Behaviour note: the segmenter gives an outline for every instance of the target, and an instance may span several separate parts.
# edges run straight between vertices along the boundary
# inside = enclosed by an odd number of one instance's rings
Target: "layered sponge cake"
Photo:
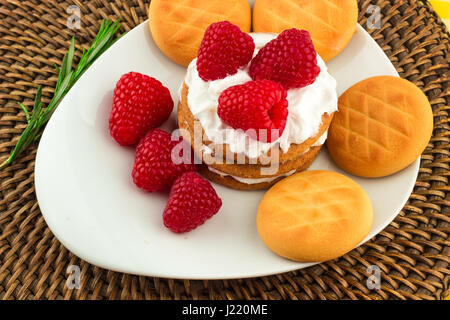
[[[208,72],[217,72],[217,66],[210,63],[204,71],[201,61],[202,47],[208,33],[207,29],[198,57],[189,64],[185,78],[179,92],[178,123],[182,135],[191,145],[195,153],[203,162],[201,172],[209,179],[232,188],[244,190],[267,189],[282,178],[307,169],[318,155],[327,137],[327,131],[337,107],[336,81],[328,72],[325,63],[313,49],[312,43],[308,42],[309,35],[298,30],[278,36],[276,34],[254,33],[238,42],[253,42],[254,46],[249,61],[240,65],[237,70],[217,79],[210,79]],[[297,45],[292,51],[289,47],[286,52],[298,52],[298,56],[306,56],[303,69],[292,75],[289,71],[301,66],[297,60],[292,60],[293,68],[285,67],[284,63],[293,57],[276,57],[283,54],[276,46],[284,45],[283,41]],[[261,128],[271,129],[276,135],[264,137],[252,134],[250,129],[262,130]],[[270,61],[267,57],[275,59],[273,64],[264,65],[265,62]],[[284,78],[283,68],[288,70]],[[249,45],[237,52],[242,53]]]

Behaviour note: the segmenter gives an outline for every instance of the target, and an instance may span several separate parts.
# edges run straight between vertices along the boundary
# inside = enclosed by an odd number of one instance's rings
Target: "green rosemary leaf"
[[[39,120],[39,124],[40,126],[48,122],[48,121],[56,108],[59,104],[62,99],[62,98],[67,92],[70,89],[71,85],[70,83],[72,78],[73,72],[74,71],[70,71],[66,76],[62,83],[61,84],[59,90],[55,92],[54,96],[47,107],[43,112],[42,116]]]
[[[114,44],[126,34],[126,32],[123,33],[123,34],[116,38],[112,40],[111,41],[108,45],[103,48],[98,54],[99,56],[110,47]]]
[[[75,39],[76,38],[72,37],[68,52],[67,53],[67,59],[65,67],[65,75],[69,74],[72,69],[73,60],[74,56],[75,46]]]
[[[66,67],[68,57],[67,52],[64,56],[63,61],[61,65],[61,68],[59,68],[59,71],[57,83],[55,88],[55,92],[59,90],[59,87],[61,83],[65,77]]]
[[[42,129],[48,121],[63,98],[78,79],[102,53],[115,43],[114,37],[120,26],[119,21],[113,22],[103,19],[99,31],[91,45],[87,50],[83,49],[82,55],[76,68],[73,68],[73,63],[75,52],[75,39],[73,38],[60,66],[54,65],[58,73],[58,77],[53,96],[45,109],[41,101],[42,91],[42,86],[38,87],[35,97],[34,105],[31,114],[26,106],[19,102],[19,106],[21,107],[25,114],[28,124],[16,144],[9,156],[0,166],[2,168],[12,163],[17,157],[22,152],[34,142],[40,138]]]
[[[108,22],[104,32],[101,36],[97,36],[95,41],[95,45],[91,46],[89,54],[89,58],[87,62],[89,65],[89,59],[94,59],[97,55],[98,51],[100,51],[112,38],[120,26],[121,25],[117,22],[113,22],[115,23]]]
[[[28,109],[23,103],[19,102],[18,102],[19,106],[21,107],[25,114],[27,122],[29,123],[30,121],[30,115],[28,111]]]
[[[0,168],[2,168],[11,163],[16,158],[18,154],[20,154],[23,149],[29,146],[31,142],[29,140],[33,138],[32,132],[36,125],[36,121],[33,120],[32,116],[29,123],[21,135],[15,147],[8,158],[8,159],[3,162],[0,166]],[[40,103],[39,103],[37,108],[39,112],[41,109],[42,104]]]
[[[75,71],[74,79],[77,80],[103,52],[107,50],[116,40],[112,39],[120,27],[119,21],[112,23],[107,21],[104,27],[105,29],[103,33],[99,33],[91,46],[83,55]]]
[[[42,131],[41,133],[38,133],[34,138],[32,142],[34,142],[38,140],[39,140],[42,135]]]
[[[31,117],[30,122],[36,121],[40,115],[40,113],[42,109],[41,97],[42,95],[42,86],[40,85],[37,90],[36,94],[33,108]]]

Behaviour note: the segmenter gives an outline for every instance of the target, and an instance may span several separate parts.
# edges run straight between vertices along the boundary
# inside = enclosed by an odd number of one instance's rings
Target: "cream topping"
[[[238,154],[244,153],[249,159],[254,159],[266,154],[269,149],[277,144],[285,154],[292,143],[299,144],[316,135],[322,123],[322,117],[325,113],[331,114],[337,110],[337,102],[336,81],[328,72],[325,64],[318,54],[317,59],[321,71],[314,83],[303,88],[289,89],[287,93],[288,107],[289,112],[286,126],[281,136],[276,140],[270,143],[253,140],[241,130],[236,130],[222,122],[217,113],[218,101],[220,94],[229,87],[247,82],[252,80],[248,73],[249,65],[239,69],[237,73],[215,81],[205,81],[200,78],[196,66],[196,58],[191,62],[187,70],[185,82],[189,89],[188,98],[188,105],[193,115],[198,119],[206,134],[206,138],[216,144],[228,144],[231,151]],[[266,43],[275,38],[277,34],[253,33],[251,35],[255,43],[255,55]],[[205,152],[211,149],[204,148]]]
[[[312,145],[313,147],[320,146],[324,144],[327,138],[328,134],[328,129],[327,132],[326,130],[319,139],[313,144]]]

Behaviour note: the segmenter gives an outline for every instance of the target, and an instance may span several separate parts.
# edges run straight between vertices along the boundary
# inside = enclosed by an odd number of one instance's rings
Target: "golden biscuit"
[[[350,88],[339,98],[338,107],[340,111],[336,113],[329,130],[327,145],[330,155],[340,167],[350,173],[364,177],[380,177],[390,175],[403,169],[416,160],[427,146],[433,131],[433,116],[430,104],[426,96],[419,88],[409,81],[391,76],[378,76],[361,81]]]
[[[149,25],[151,33],[155,42],[164,54],[177,63],[181,65],[186,66],[195,58],[206,28],[212,23],[226,20],[240,27],[243,32],[250,32],[251,26],[251,10],[247,0],[151,0],[149,8]]]
[[[266,32],[281,33],[283,30],[291,28],[303,29],[310,32],[315,48],[324,61],[328,61],[335,57],[347,46],[356,30],[358,14],[358,6],[356,0],[256,0],[253,11],[253,32]]]
[[[292,260],[304,262],[319,262],[336,258],[350,251],[362,241],[369,232],[372,224],[373,216],[373,210],[370,199],[363,189],[355,182],[349,178],[339,173],[328,171],[305,171],[293,175],[280,181],[267,191],[259,206],[257,214],[257,227],[259,235],[265,244],[278,255]]]

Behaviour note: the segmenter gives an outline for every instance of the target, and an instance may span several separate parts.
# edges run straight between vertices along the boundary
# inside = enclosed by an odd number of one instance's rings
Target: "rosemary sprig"
[[[38,87],[31,115],[28,109],[24,104],[19,102],[19,105],[25,114],[28,125],[22,133],[14,148],[7,159],[0,165],[0,169],[10,164],[25,150],[34,142],[40,138],[41,134],[41,130],[49,120],[55,110],[65,95],[80,77],[100,55],[108,49],[118,38],[114,39],[116,33],[120,27],[119,21],[113,22],[104,19],[94,40],[88,50],[84,50],[76,68],[73,68],[73,62],[75,50],[75,39],[72,38],[69,48],[64,57],[61,67],[55,66],[58,73],[58,79],[53,96],[46,108],[43,108],[41,100],[42,92],[42,86]]]

